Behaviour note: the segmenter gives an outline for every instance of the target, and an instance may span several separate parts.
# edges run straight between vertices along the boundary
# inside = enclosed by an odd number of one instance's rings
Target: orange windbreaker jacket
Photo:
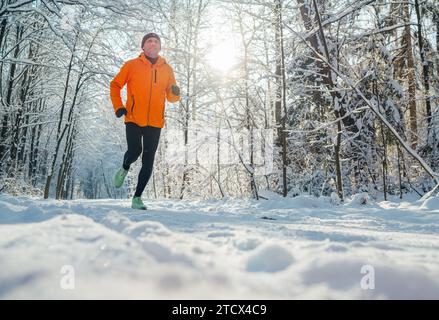
[[[157,61],[154,65],[142,54],[138,57],[128,61],[123,65],[120,71],[110,83],[110,95],[115,113],[120,108],[125,106],[127,113],[125,116],[125,123],[130,122],[136,123],[140,126],[150,126],[162,128],[164,127],[165,98],[172,103],[179,101],[180,97],[173,94],[171,88],[176,82],[172,67],[168,65],[165,59],[159,56]],[[127,100],[124,106],[121,97],[121,90],[127,83]]]

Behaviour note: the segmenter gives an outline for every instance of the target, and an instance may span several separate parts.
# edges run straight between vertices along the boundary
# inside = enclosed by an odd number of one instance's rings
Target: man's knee
[[[144,162],[144,163],[153,161],[155,156],[155,151],[148,150],[144,150],[142,154],[142,162]]]
[[[129,162],[133,162],[137,160],[141,154],[142,153],[142,149],[141,148],[137,148],[133,150],[128,150],[128,157],[131,161]]]

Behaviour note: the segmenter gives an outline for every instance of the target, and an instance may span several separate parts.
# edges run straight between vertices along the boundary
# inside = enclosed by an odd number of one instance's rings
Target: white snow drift
[[[425,201],[389,201],[361,205],[355,200],[339,206],[331,204],[330,198],[316,198],[305,196],[284,199],[274,194],[265,193],[269,200],[230,199],[216,200],[146,200],[149,210],[145,212],[129,209],[130,200],[86,200],[60,201],[0,195],[0,298],[61,299],[95,298],[138,299],[311,299],[315,298],[332,299],[405,299],[439,299],[439,198],[435,197]]]

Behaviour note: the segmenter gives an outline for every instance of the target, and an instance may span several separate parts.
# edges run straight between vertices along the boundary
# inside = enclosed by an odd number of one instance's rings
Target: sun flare
[[[233,42],[221,41],[221,42],[213,46],[209,52],[207,56],[207,60],[210,66],[215,69],[223,73],[229,73],[233,67],[237,62],[237,58],[236,49]]]

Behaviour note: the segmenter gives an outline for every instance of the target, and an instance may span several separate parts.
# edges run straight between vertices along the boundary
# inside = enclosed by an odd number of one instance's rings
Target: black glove
[[[127,112],[126,108],[122,107],[118,109],[117,108],[116,114],[117,118],[123,117],[122,116],[127,114]]]
[[[172,85],[171,90],[173,95],[178,96],[180,95],[180,88],[176,85]]]

